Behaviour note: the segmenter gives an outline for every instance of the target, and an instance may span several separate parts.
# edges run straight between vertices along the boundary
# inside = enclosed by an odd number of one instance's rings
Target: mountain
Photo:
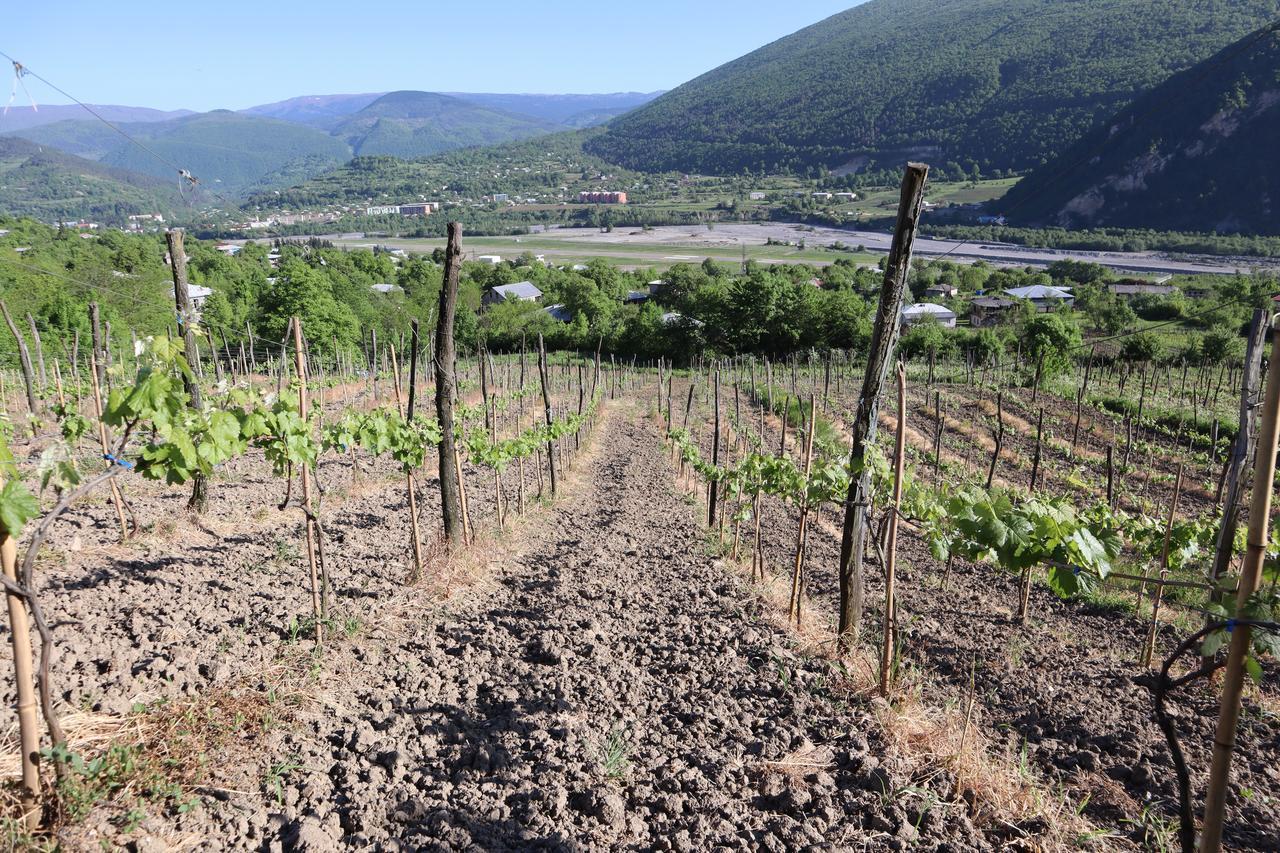
[[[38,105],[34,110],[30,105],[22,106],[16,103],[8,108],[7,113],[0,118],[0,134],[68,120],[93,118],[84,108],[78,105]],[[165,111],[142,107],[107,105],[90,105],[92,109],[110,122],[158,122],[193,114],[190,110]]]
[[[256,106],[238,111],[244,114],[277,119],[329,130],[345,118],[369,105],[385,93],[300,96],[273,103]]]
[[[389,155],[404,158],[422,157],[453,149],[481,145],[492,145],[531,137],[564,129],[551,122],[486,108],[443,94],[413,91],[400,91],[385,94],[334,127],[334,134],[345,141],[357,155]]]
[[[1049,223],[1074,227],[1114,226],[1196,231],[1280,233],[1280,164],[1262,152],[1273,150],[1280,133],[1280,26],[1279,22],[1238,41],[1202,63],[1176,75],[1142,97],[1052,161],[1017,184],[1000,204],[1014,222]]]
[[[599,122],[589,119],[593,116],[607,119],[623,114],[656,98],[662,92],[642,93],[635,92],[600,94],[502,94],[445,92],[445,94],[483,107],[536,118],[571,127],[586,127]]]
[[[0,209],[11,215],[30,216],[46,221],[82,218],[110,224],[122,224],[129,214],[159,212],[167,215],[183,207],[175,181],[108,167],[14,137],[0,136]]]
[[[132,125],[131,132],[147,131],[144,142],[152,151],[186,169],[200,179],[205,188],[218,193],[233,195],[259,185],[263,176],[299,162],[312,162],[311,175],[340,164],[350,157],[345,143],[318,130],[287,122],[223,111],[215,111],[187,117],[157,125]],[[105,164],[175,179],[174,166],[135,145],[126,142],[105,154],[100,160]]]
[[[591,152],[628,167],[649,171],[678,170],[726,174],[759,169],[826,167],[844,171],[898,166],[908,155],[941,164],[979,165],[983,171],[1030,168],[1065,149],[1091,128],[1147,90],[1277,17],[1280,2],[1273,0],[870,0],[728,63],[611,122],[606,133],[591,141]]]

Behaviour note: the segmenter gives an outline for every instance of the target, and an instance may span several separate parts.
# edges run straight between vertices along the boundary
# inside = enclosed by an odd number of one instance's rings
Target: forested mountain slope
[[[84,218],[105,223],[122,224],[131,213],[165,213],[185,207],[178,195],[176,182],[105,166],[18,138],[0,136],[0,210],[9,215],[31,216],[46,221]]]
[[[749,169],[866,166],[875,161],[894,165],[907,156],[978,165],[985,171],[1032,168],[1075,142],[1097,122],[1131,102],[1138,95],[1266,23],[1280,12],[1275,0],[871,0],[713,70],[612,123],[607,133],[589,142],[591,152],[635,169],[731,173]]]
[[[1103,226],[1142,227],[1221,232],[1280,233],[1280,166],[1272,155],[1280,135],[1280,32],[1273,25],[1239,41],[1203,63],[1177,75],[1144,96],[1061,155],[1017,184],[1001,203],[1012,220],[1082,227]]]
[[[348,158],[350,152],[342,142],[318,130],[279,120],[243,115],[221,110],[180,119],[154,127],[159,131],[148,140],[148,146],[197,175],[206,187],[232,195],[258,184],[264,175],[284,169],[291,164],[302,162],[312,163],[311,174],[340,164]],[[104,163],[169,177],[174,169],[134,144],[115,148],[101,159]]]

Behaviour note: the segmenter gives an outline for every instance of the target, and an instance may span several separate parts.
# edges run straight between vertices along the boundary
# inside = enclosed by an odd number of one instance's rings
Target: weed
[[[120,795],[133,799],[134,804],[118,822],[129,833],[145,818],[142,803],[153,803],[174,808],[189,805],[181,785],[169,777],[169,762],[138,744],[113,744],[102,754],[87,761],[81,755],[68,751],[64,746],[43,750],[42,754],[47,761],[60,761],[68,771],[56,786],[59,809],[71,821],[83,820],[98,804]]]
[[[284,780],[291,774],[301,769],[302,765],[296,756],[285,759],[270,766],[267,771],[263,781],[264,788],[273,796],[278,804],[283,804],[284,796]]]
[[[1179,847],[1177,843],[1178,827],[1176,823],[1163,817],[1159,811],[1159,801],[1153,801],[1143,806],[1137,820],[1127,818],[1123,821],[1140,831],[1144,849],[1157,853],[1171,853]]]
[[[296,545],[290,541],[281,537],[274,537],[272,541],[273,555],[273,561],[279,565],[289,565],[296,561],[299,557],[300,553]]]
[[[619,726],[614,728],[602,749],[600,765],[601,770],[608,779],[621,779],[627,772],[630,766],[629,757],[631,752],[630,733],[629,727]]]
[[[784,659],[778,655],[776,651],[771,651],[771,661],[774,666],[776,672],[780,683],[784,691],[789,691],[793,678],[793,672]]]

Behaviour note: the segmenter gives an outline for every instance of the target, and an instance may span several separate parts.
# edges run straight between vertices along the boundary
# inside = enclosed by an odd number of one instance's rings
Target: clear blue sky
[[[25,3],[6,12],[0,34],[0,49],[84,101],[172,109],[242,108],[299,95],[415,89],[442,91],[563,93],[645,91],[670,88],[767,43],[857,4],[862,0],[623,0],[466,0],[446,4],[421,0],[352,2],[272,0],[164,4],[150,0],[71,0],[58,3]],[[26,81],[38,104],[67,102],[36,80]]]

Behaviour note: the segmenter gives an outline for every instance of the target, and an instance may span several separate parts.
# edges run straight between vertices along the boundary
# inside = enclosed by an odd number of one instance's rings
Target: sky
[[[61,3],[27,4],[7,15],[0,33],[0,50],[84,102],[170,109],[238,109],[301,95],[374,92],[402,89],[468,92],[590,93],[670,89],[738,56],[857,4],[860,0],[645,0],[494,0],[366,2],[235,0],[203,4],[128,0],[122,3],[70,0]],[[29,76],[24,81],[37,104],[69,102]]]

